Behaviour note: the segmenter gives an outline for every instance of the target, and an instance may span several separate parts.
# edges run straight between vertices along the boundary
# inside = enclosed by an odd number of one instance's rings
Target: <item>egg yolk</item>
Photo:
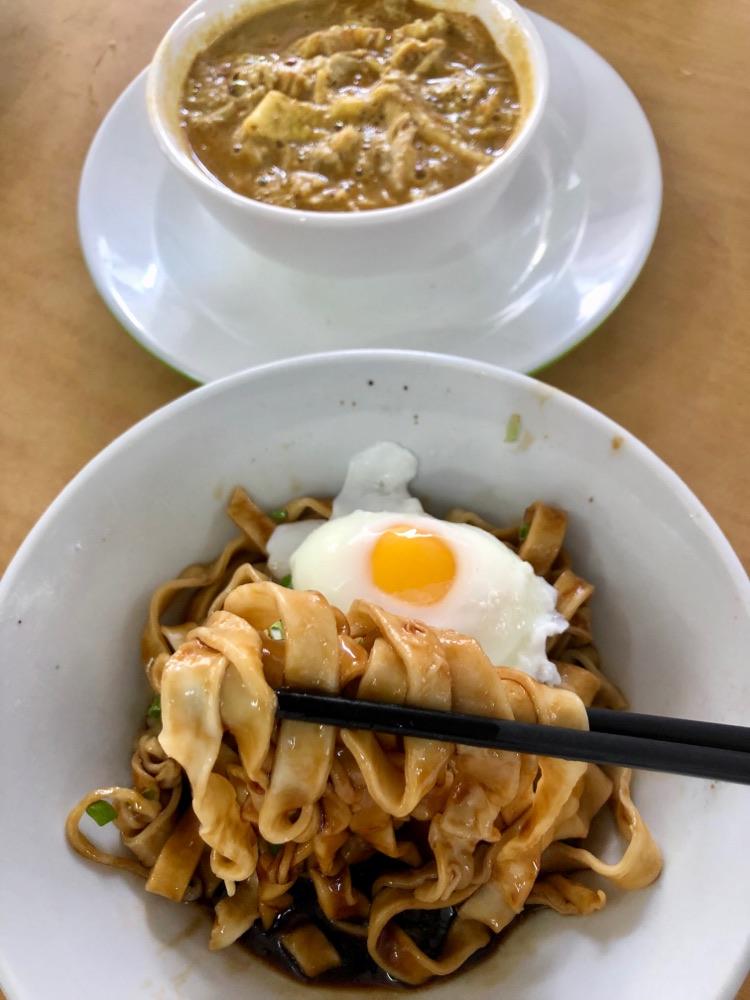
[[[450,590],[456,571],[456,563],[452,550],[442,538],[421,527],[409,525],[396,525],[381,534],[374,545],[371,555],[372,580],[380,590],[403,601],[416,605],[429,605],[440,601]]]

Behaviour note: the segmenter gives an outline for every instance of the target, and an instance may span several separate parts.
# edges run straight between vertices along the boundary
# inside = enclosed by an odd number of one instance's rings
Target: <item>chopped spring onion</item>
[[[147,710],[146,715],[147,719],[152,719],[158,722],[161,722],[161,708],[160,695],[156,694],[152,700]]]
[[[144,790],[143,795],[145,799],[151,800],[156,800],[158,793],[158,791],[155,785]]]
[[[288,516],[288,511],[284,508],[280,508],[271,511],[269,515],[272,520],[276,523],[281,523],[287,520]]]
[[[105,800],[96,800],[89,805],[86,809],[86,813],[101,827],[106,825],[112,821],[117,817],[117,813],[113,806]]]
[[[279,619],[270,626],[267,631],[269,637],[274,640],[279,641],[285,639],[285,631],[283,622]]]
[[[281,585],[287,588],[292,588],[292,577],[291,573],[283,577],[280,581]]]
[[[505,443],[513,443],[517,441],[520,435],[521,425],[521,415],[517,413],[513,413],[508,420],[506,427],[505,438]]]
[[[530,524],[524,522],[520,527],[518,533],[519,540],[522,542],[525,541],[528,536],[530,528]]]

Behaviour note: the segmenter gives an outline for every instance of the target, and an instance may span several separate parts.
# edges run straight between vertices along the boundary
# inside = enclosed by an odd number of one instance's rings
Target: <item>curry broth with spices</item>
[[[192,152],[203,168],[237,193],[275,205],[307,210],[354,211],[382,208],[417,201],[462,183],[492,163],[511,139],[520,119],[518,87],[512,69],[482,22],[474,16],[435,9],[412,0],[313,0],[297,2],[250,17],[221,36],[194,60],[184,85],[180,113]]]

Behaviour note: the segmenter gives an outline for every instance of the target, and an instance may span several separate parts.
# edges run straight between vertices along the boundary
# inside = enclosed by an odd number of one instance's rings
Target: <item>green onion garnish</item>
[[[284,587],[291,588],[292,584],[292,577],[291,573],[285,576],[280,580],[280,584]]]
[[[522,542],[525,541],[529,533],[530,528],[530,524],[524,522],[520,527],[518,533],[519,540]]]
[[[158,792],[156,786],[151,786],[143,791],[143,797],[149,800],[156,800]]]
[[[272,520],[276,523],[281,523],[288,519],[288,511],[284,508],[280,508],[271,511],[269,515]]]
[[[517,441],[519,437],[521,428],[521,415],[517,413],[513,413],[510,417],[506,425],[505,440],[506,443],[513,443]]]
[[[117,812],[111,804],[105,800],[96,800],[86,808],[86,813],[101,827],[102,827],[113,821],[117,816]]]
[[[283,622],[279,619],[270,626],[267,631],[269,637],[274,640],[279,641],[285,639],[285,631]]]
[[[161,708],[160,695],[156,694],[152,700],[147,710],[146,715],[147,719],[154,720],[160,723],[161,719]]]

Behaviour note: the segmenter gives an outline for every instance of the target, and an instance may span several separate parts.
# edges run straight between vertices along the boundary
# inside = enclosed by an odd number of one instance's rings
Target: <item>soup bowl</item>
[[[268,256],[306,270],[354,275],[394,270],[427,263],[450,245],[468,237],[501,195],[517,169],[539,123],[546,102],[548,82],[547,61],[539,35],[527,14],[512,0],[431,0],[429,7],[475,14],[481,19],[513,69],[519,87],[520,119],[511,141],[493,163],[462,184],[418,202],[361,212],[304,211],[263,203],[234,192],[202,168],[191,153],[185,130],[180,124],[179,105],[183,84],[195,57],[231,26],[259,12],[287,4],[290,0],[197,0],[171,26],[157,49],[147,77],[147,105],[152,128],[160,146],[177,175],[188,184],[201,205],[242,241]]]
[[[230,490],[240,482],[267,509],[301,493],[330,495],[339,489],[350,455],[379,439],[397,440],[417,454],[421,465],[413,489],[437,514],[456,504],[509,524],[537,497],[568,510],[568,545],[576,570],[594,583],[593,628],[606,670],[641,711],[741,724],[750,712],[749,625],[750,584],[726,540],[694,495],[658,458],[623,429],[580,402],[532,379],[474,362],[436,355],[373,351],[311,356],[244,372],[190,393],[142,421],[95,458],[59,496],[29,535],[0,583],[0,641],[5,654],[0,680],[2,824],[0,935],[0,980],[10,1000],[177,997],[181,1000],[322,996],[330,993],[289,980],[236,945],[219,953],[207,951],[210,918],[201,909],[146,894],[141,879],[85,862],[66,845],[63,830],[68,809],[89,789],[127,781],[132,742],[150,698],[139,658],[139,639],[151,590],[186,564],[212,557],[233,534],[223,509]],[[545,911],[528,916],[482,963],[430,988],[429,996],[563,1000],[602,995],[618,1000],[657,996],[670,1000],[731,1000],[750,959],[748,922],[750,796],[744,787],[642,772],[634,780],[634,797],[665,856],[664,872],[651,888],[610,897],[606,909],[589,917],[564,917]],[[519,434],[506,442],[506,425],[513,414]],[[97,840],[108,833],[87,821],[86,832]]]

